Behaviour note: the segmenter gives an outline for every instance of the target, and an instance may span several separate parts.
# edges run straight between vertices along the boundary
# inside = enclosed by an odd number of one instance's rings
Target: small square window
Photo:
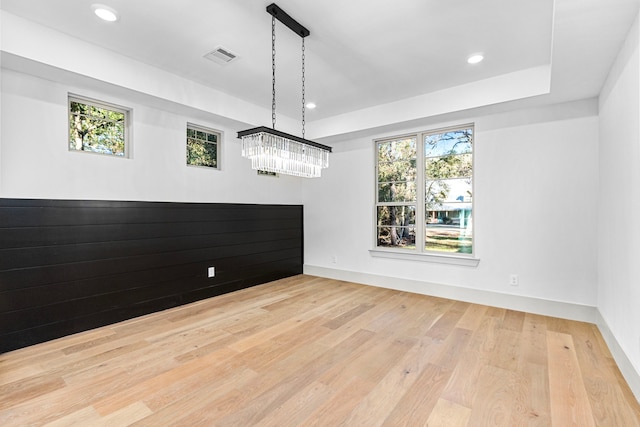
[[[123,157],[127,157],[128,143],[128,133],[129,109],[112,105],[98,101],[91,100],[69,95],[69,150],[89,152]]]
[[[219,145],[221,137],[221,133],[217,131],[200,127],[192,124],[187,124],[186,142],[187,148],[187,165],[208,167],[216,169],[219,169]]]

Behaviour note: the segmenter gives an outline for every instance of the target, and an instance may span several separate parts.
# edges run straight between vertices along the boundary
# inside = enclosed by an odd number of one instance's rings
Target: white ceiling
[[[597,96],[615,57],[638,11],[639,0],[318,0],[314,1],[278,0],[277,4],[312,32],[306,39],[307,100],[316,102],[319,108],[307,112],[307,121],[317,121],[498,76],[549,65],[551,93],[545,102],[558,102]],[[217,89],[254,104],[269,108],[271,103],[271,17],[265,10],[270,0],[95,0],[1,0],[2,10],[101,46]],[[297,119],[301,110],[300,38],[278,22],[277,29],[277,112]],[[203,55],[220,45],[237,54],[240,58],[224,66],[204,59]],[[105,3],[119,12],[120,20],[115,23],[105,23],[92,14],[91,3]],[[483,52],[486,60],[477,65],[466,64],[466,57],[475,52]]]

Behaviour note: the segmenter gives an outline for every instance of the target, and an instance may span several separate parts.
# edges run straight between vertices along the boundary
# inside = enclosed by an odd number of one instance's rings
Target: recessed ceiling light
[[[109,22],[113,22],[118,20],[119,16],[116,10],[108,6],[101,4],[95,4],[91,6],[95,14],[101,19]]]
[[[310,109],[314,109],[316,108],[316,104],[312,102],[310,102],[306,104],[306,108]]]
[[[476,64],[480,62],[484,59],[484,56],[481,54],[472,54],[467,60],[468,63],[471,64]]]

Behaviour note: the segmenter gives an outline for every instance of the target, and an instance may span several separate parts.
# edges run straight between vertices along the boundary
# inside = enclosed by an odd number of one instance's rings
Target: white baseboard
[[[555,317],[592,323],[596,323],[597,317],[597,307],[515,295],[434,283],[422,281],[377,275],[347,270],[335,269],[304,264],[303,270],[305,274],[398,290],[473,303]]]
[[[640,402],[640,374],[635,368],[620,345],[598,309],[596,323],[614,359],[623,376],[626,380],[636,399]]]
[[[567,319],[592,323],[597,325],[623,375],[630,387],[636,398],[640,403],[640,375],[635,369],[612,333],[596,307],[570,303],[501,293],[414,280],[377,275],[347,270],[335,269],[305,264],[303,268],[304,274],[398,290],[502,308]]]

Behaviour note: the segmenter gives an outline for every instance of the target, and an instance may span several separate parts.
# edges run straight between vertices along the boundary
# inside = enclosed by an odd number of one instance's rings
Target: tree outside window
[[[378,161],[377,172],[377,196],[378,200],[377,213],[377,245],[385,247],[410,247],[415,248],[416,238],[416,171],[416,137],[379,142],[377,146]]]
[[[473,250],[472,215],[473,185],[473,125],[430,131],[404,137],[376,141],[377,158],[376,247],[399,248],[418,252],[471,254]]]
[[[208,167],[218,169],[218,146],[220,139],[220,133],[193,125],[187,125],[187,165]]]
[[[102,103],[78,98],[69,97],[69,149],[73,151],[83,151],[124,157],[126,153],[126,135],[128,116],[128,110]]]

